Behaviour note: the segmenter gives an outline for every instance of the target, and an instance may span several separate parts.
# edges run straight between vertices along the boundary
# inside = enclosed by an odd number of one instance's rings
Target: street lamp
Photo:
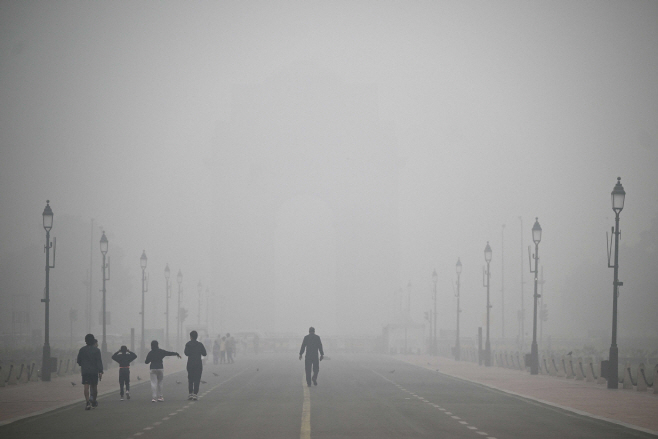
[[[168,349],[170,348],[169,341],[169,309],[170,287],[170,269],[167,262],[164,272],[165,273],[166,285],[166,312],[165,310],[166,319],[165,345]]]
[[[490,330],[490,307],[491,309],[490,300],[490,263],[492,256],[492,251],[488,241],[484,251],[485,260],[487,264],[486,269],[483,274],[483,283],[486,276],[486,284],[482,285],[485,286],[487,290],[487,324],[486,331],[485,354],[485,366],[491,366]]]
[[[177,348],[180,349],[181,343],[182,328],[181,319],[180,305],[181,291],[182,293],[181,287],[183,276],[180,268],[177,275],[178,291],[178,295],[177,318]]]
[[[201,324],[201,301],[202,285],[200,281],[199,281],[197,286],[198,296],[198,326],[202,325]]]
[[[404,352],[405,356],[408,352],[408,328],[410,317],[410,303],[411,285],[411,281],[409,281],[407,286],[408,294],[408,300],[406,313],[405,318],[405,335]]]
[[[46,245],[43,247],[46,254],[46,264],[45,268],[46,272],[45,281],[45,297],[40,301],[45,303],[45,333],[44,344],[42,354],[42,381],[50,381],[51,377],[51,367],[49,337],[49,273],[50,269],[55,267],[56,239],[53,239],[53,243],[50,242],[50,231],[53,225],[53,212],[49,204],[49,200],[47,200],[47,204],[42,214],[43,218],[43,226],[46,232]],[[51,267],[50,263],[50,249],[53,248],[53,263]]]
[[[625,192],[621,182],[621,176],[618,180],[611,194],[612,202],[612,208],[615,213],[615,227],[611,230],[614,236],[615,242],[614,265],[610,265],[610,252],[611,248],[608,248],[608,267],[614,269],[613,293],[613,310],[611,347],[609,353],[608,378],[608,383],[607,387],[610,389],[618,389],[618,358],[617,335],[617,300],[619,292],[619,288],[624,283],[619,281],[618,274],[619,265],[618,260],[620,229],[619,231],[619,216],[624,207],[625,196]]]
[[[537,342],[537,307],[539,295],[538,292],[538,264],[539,260],[538,251],[538,246],[541,240],[542,230],[537,217],[534,226],[533,224],[532,233],[532,238],[535,245],[535,252],[532,257],[534,260],[534,271],[532,265],[532,260],[529,261],[530,272],[534,274],[534,291],[533,332],[533,339],[531,347],[531,358],[530,371],[531,375],[537,375],[539,371],[538,347]],[[530,259],[530,245],[528,248],[528,255]]]
[[[460,275],[462,271],[462,264],[459,257],[456,265],[457,281],[457,289],[456,293],[457,301],[456,336],[455,355],[455,360],[458,361],[460,360],[460,335],[459,337],[460,330],[459,319],[461,311],[460,306]]]
[[[141,328],[141,351],[142,355],[146,355],[145,338],[144,322],[145,306],[145,294],[148,290],[148,285],[146,277],[145,270],[147,266],[147,257],[144,249],[140,259],[140,263],[142,271],[142,293]]]
[[[433,339],[432,350],[434,355],[438,355],[437,331],[437,288],[438,276],[435,268],[432,274],[432,276],[434,287],[433,299],[434,301],[434,326]]]
[[[106,281],[110,280],[109,265],[109,258],[106,264],[106,256],[108,249],[108,241],[103,230],[100,242],[100,249],[103,258],[102,263],[102,273],[103,277],[102,286],[102,323],[103,327],[101,349],[102,357],[104,361],[108,361],[107,358],[106,324]]]

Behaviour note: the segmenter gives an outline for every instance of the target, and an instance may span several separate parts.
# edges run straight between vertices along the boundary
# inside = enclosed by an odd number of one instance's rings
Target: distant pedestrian
[[[226,336],[221,337],[220,346],[220,364],[226,363]]]
[[[220,351],[220,346],[219,339],[220,341],[219,335],[215,340],[213,344],[212,352],[213,354],[213,365],[217,365],[219,361]]]
[[[100,351],[93,343],[97,343],[92,333],[85,336],[86,346],[80,348],[77,358],[77,364],[81,367],[82,383],[84,386],[84,394],[86,402],[85,411],[97,407],[97,388],[98,382],[102,379],[103,371],[103,364]]]
[[[188,380],[189,400],[197,400],[197,397],[203,369],[202,357],[208,356],[203,343],[197,341],[198,335],[197,331],[190,331],[190,341],[186,343],[184,353],[188,358],[187,366],[188,376]]]
[[[308,387],[311,387],[311,382],[317,386],[317,378],[319,371],[319,361],[323,360],[324,354],[322,344],[320,337],[315,334],[315,327],[309,327],[309,334],[305,336],[299,353],[299,360],[301,360],[305,349],[306,350],[305,363],[306,380]],[[311,369],[313,369],[313,374],[311,377]],[[318,359],[318,350],[320,355]]]
[[[235,352],[235,342],[234,338],[229,334],[231,333],[227,333],[226,338],[226,350],[227,362],[229,363],[234,363],[233,356]]]
[[[111,358],[119,364],[119,373],[120,395],[120,400],[124,401],[124,384],[125,386],[125,394],[127,399],[130,399],[130,363],[136,359],[137,355],[133,352],[129,351],[124,344]]]
[[[157,341],[154,339],[151,343],[151,351],[149,351],[145,360],[145,364],[150,364],[150,377],[152,393],[152,403],[157,401],[164,402],[163,393],[163,358],[169,356],[177,356],[180,360],[181,356],[176,352],[171,352],[160,349]]]

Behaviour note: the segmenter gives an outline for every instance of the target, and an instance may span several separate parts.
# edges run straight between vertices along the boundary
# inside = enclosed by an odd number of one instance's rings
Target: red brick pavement
[[[609,389],[604,385],[542,375],[532,376],[527,372],[496,367],[485,368],[474,363],[463,361],[459,362],[443,357],[421,356],[398,356],[399,359],[415,365],[467,380],[510,393],[579,413],[639,429],[658,435],[658,394],[654,394],[652,388],[647,392],[620,389],[614,390]]]
[[[83,403],[84,399],[80,374],[70,374],[62,377],[53,375],[51,382],[31,382],[3,387],[0,387],[0,425],[12,422],[16,420],[42,413],[77,402]],[[112,367],[104,373],[102,380],[98,386],[98,396],[117,391],[119,387],[118,380],[118,367]],[[131,386],[149,381],[149,365],[143,364],[136,364],[131,367]],[[165,376],[185,369],[186,359],[165,359],[164,368]],[[137,379],[138,375],[142,380]]]

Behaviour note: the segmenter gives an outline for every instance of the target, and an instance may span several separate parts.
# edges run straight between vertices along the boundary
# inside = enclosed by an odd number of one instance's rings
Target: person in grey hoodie
[[[146,364],[150,364],[150,377],[152,393],[152,403],[157,401],[162,402],[164,401],[163,394],[163,359],[167,356],[178,356],[179,360],[182,357],[176,352],[171,352],[160,349],[157,341],[153,340],[151,343],[151,350],[147,355],[145,362]]]
[[[203,367],[202,356],[207,356],[206,350],[202,342],[197,341],[198,335],[197,331],[190,331],[190,340],[185,347],[184,353],[188,358],[187,366],[188,376],[188,380],[189,400],[197,400],[197,398]]]
[[[81,367],[82,383],[84,386],[84,394],[86,401],[85,411],[97,407],[97,387],[98,381],[102,379],[103,371],[103,365],[100,350],[93,345],[97,342],[93,334],[87,334],[85,337],[86,346],[80,348],[77,358],[77,364]]]

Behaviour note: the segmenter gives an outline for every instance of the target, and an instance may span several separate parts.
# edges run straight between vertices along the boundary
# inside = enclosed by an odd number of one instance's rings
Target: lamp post
[[[210,333],[209,328],[209,309],[210,311],[209,302],[210,293],[208,287],[206,287],[206,330],[209,336]]]
[[[610,248],[608,251],[608,268],[614,268],[613,294],[612,340],[609,355],[609,362],[607,387],[610,389],[618,389],[618,358],[617,335],[617,301],[619,292],[619,288],[624,283],[619,281],[618,274],[619,265],[618,260],[620,231],[619,228],[619,216],[624,206],[625,196],[625,192],[621,182],[621,177],[618,177],[616,185],[611,193],[612,203],[612,208],[615,213],[615,227],[611,230],[615,241],[614,264],[610,265]]]
[[[533,335],[533,339],[531,347],[531,358],[530,371],[531,375],[537,375],[539,370],[538,348],[537,341],[537,318],[538,298],[540,297],[538,293],[538,264],[539,260],[538,251],[538,246],[541,240],[542,230],[537,217],[534,226],[533,224],[532,233],[532,238],[535,245],[535,252],[532,258],[534,261],[534,271],[532,265],[532,260],[529,261],[530,272],[534,274],[534,288]],[[530,247],[528,247],[529,258],[530,256]]]
[[[406,312],[405,317],[405,335],[404,352],[405,356],[408,352],[408,328],[410,317],[410,301],[411,285],[411,281],[409,281],[407,286],[408,292],[408,300]]]
[[[438,355],[437,329],[437,288],[438,276],[435,268],[432,275],[434,287],[433,295],[434,305],[434,312],[433,314],[434,318],[433,339],[432,348],[432,352],[434,355]]]
[[[181,318],[180,308],[181,288],[183,276],[180,268],[177,275],[178,291],[178,295],[177,318],[177,348],[180,348],[181,344],[181,338],[182,330],[181,321],[180,316]]]
[[[46,253],[45,280],[44,298],[40,300],[45,303],[45,335],[42,356],[42,381],[51,381],[51,372],[50,368],[51,364],[50,357],[49,332],[49,273],[50,269],[55,267],[56,239],[52,244],[50,241],[50,231],[53,225],[53,212],[49,204],[49,200],[47,200],[47,204],[42,214],[43,218],[43,226],[46,232],[46,244],[43,251]],[[50,249],[53,248],[53,263],[51,267],[50,263]]]
[[[169,309],[170,287],[170,269],[167,262],[164,272],[166,281],[166,309],[165,314],[166,318],[165,341],[165,345],[168,349],[170,348],[169,341]]]
[[[141,319],[141,344],[140,346],[142,355],[146,355],[145,338],[144,322],[145,306],[145,293],[148,289],[146,277],[145,270],[147,266],[147,257],[143,249],[143,253],[140,258],[140,263],[142,271],[142,296]]]
[[[104,363],[107,361],[107,352],[106,329],[106,281],[110,280],[109,267],[109,258],[106,264],[106,256],[108,249],[108,241],[103,230],[100,242],[100,250],[102,254],[102,304],[102,335],[101,352]]]
[[[197,286],[198,296],[198,326],[202,325],[201,324],[201,301],[202,285],[200,281],[199,281]]]
[[[491,362],[490,333],[490,307],[491,309],[490,300],[490,263],[492,256],[492,251],[488,241],[484,251],[485,258],[486,264],[487,262],[486,270],[483,274],[483,278],[487,277],[486,278],[486,284],[484,284],[487,290],[487,317],[485,349],[485,366],[491,366]]]
[[[456,265],[457,281],[457,289],[456,293],[457,301],[457,307],[456,330],[455,360],[460,361],[460,324],[459,326],[461,309],[460,308],[460,275],[462,271],[462,264],[459,257]]]

